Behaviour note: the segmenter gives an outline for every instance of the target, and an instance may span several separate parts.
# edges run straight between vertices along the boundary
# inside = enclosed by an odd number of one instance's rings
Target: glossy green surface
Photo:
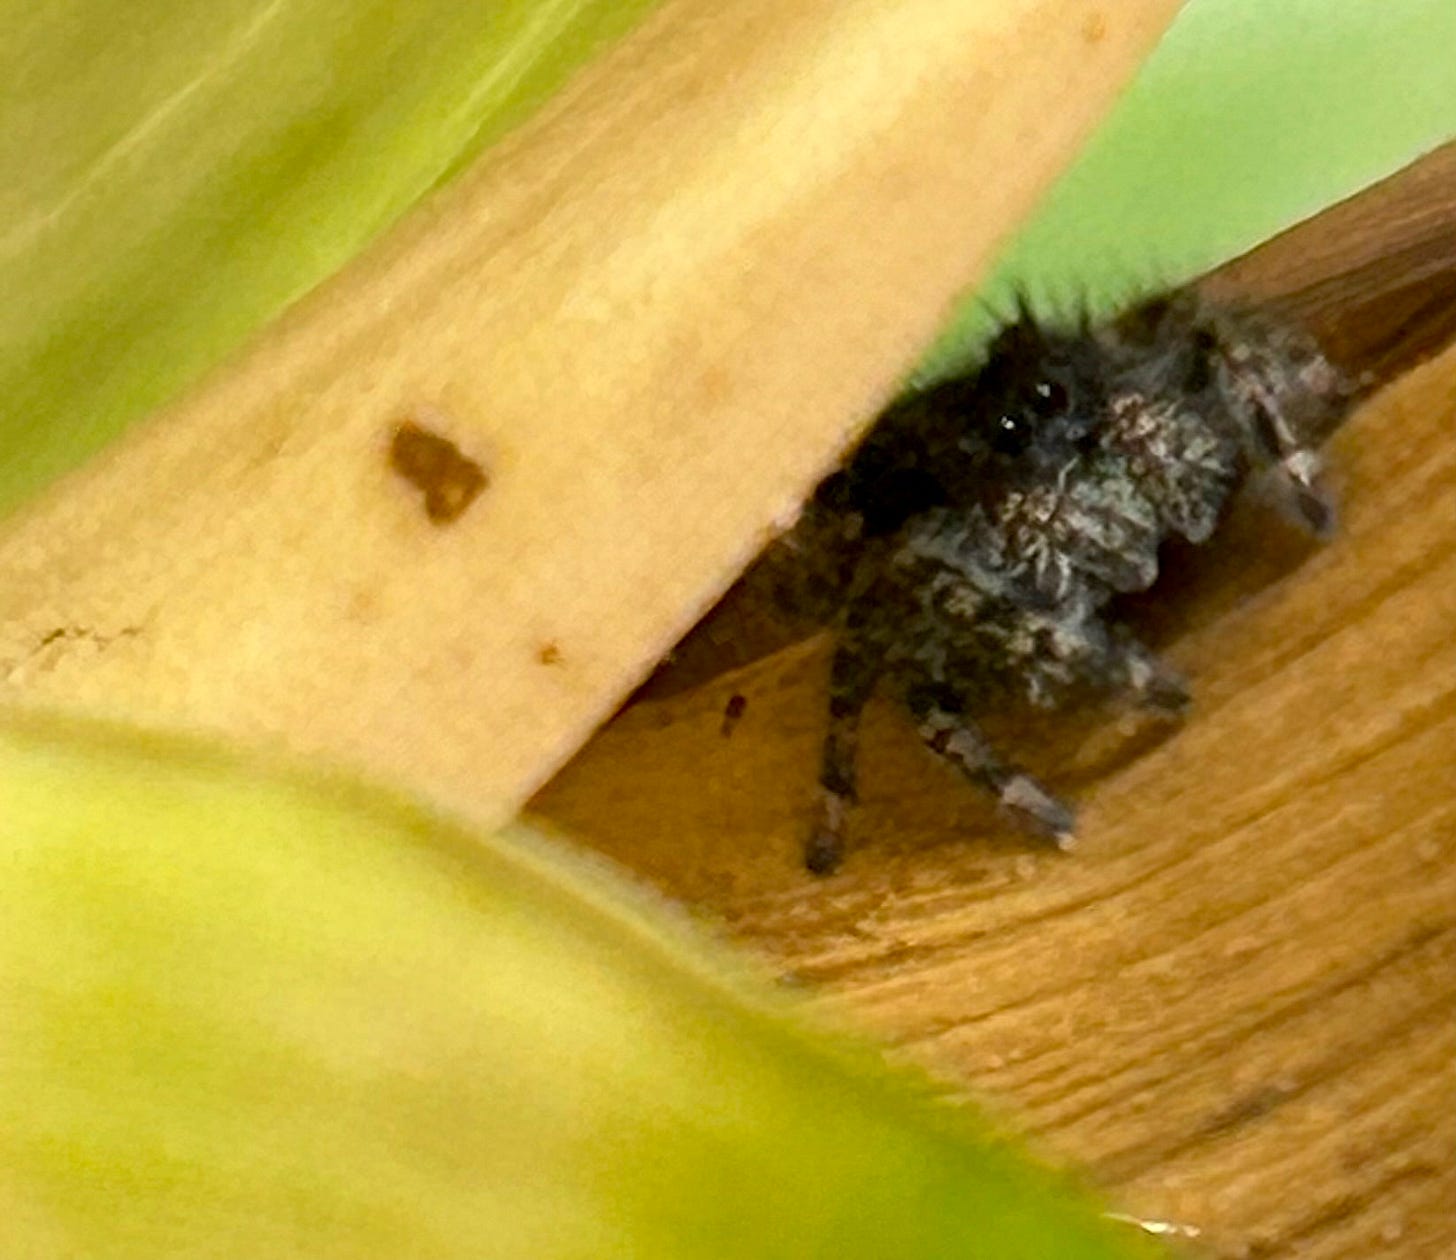
[[[207,751],[78,725],[0,717],[0,1058],[0,1251],[13,1256],[432,1257],[903,1258],[1106,1260],[1159,1254],[1131,1227],[1101,1221],[1082,1198],[885,1070],[869,1051],[840,1049],[796,1022],[787,1003],[741,973],[662,907],[560,847],[524,832],[486,840],[350,783],[305,783]]]

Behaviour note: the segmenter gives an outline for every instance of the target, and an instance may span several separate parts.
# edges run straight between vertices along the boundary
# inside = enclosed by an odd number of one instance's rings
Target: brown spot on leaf
[[[734,376],[725,364],[709,364],[702,372],[699,381],[699,392],[703,403],[707,405],[721,405],[731,397],[734,387]]]
[[[390,466],[423,493],[425,514],[434,524],[447,525],[457,520],[488,485],[488,478],[481,465],[467,457],[451,441],[407,420],[396,429],[390,448]]]

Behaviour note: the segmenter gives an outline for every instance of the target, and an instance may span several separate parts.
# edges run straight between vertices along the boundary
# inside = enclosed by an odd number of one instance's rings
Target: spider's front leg
[[[834,652],[830,673],[829,724],[821,754],[819,816],[806,845],[805,865],[813,874],[831,874],[843,860],[848,817],[857,799],[857,757],[859,724],[862,711],[873,692],[880,670],[880,654],[848,629]]]
[[[1182,676],[1121,626],[1115,626],[1096,643],[1090,657],[1088,671],[1094,681],[1107,690],[1129,696],[1141,707],[1163,718],[1174,720],[1183,718],[1190,706],[1191,697]]]
[[[1249,315],[1217,311],[1203,316],[1203,328],[1212,345],[1213,374],[1225,406],[1236,417],[1252,443],[1256,464],[1272,467],[1286,509],[1317,538],[1328,539],[1334,532],[1337,516],[1334,499],[1322,476],[1324,466],[1318,448],[1350,410],[1358,394],[1356,383],[1327,358],[1315,340],[1301,330]]]
[[[1108,625],[1096,613],[1083,609],[1058,618],[1030,610],[999,624],[1005,642],[1037,646],[1013,660],[1032,698],[1054,705],[1063,689],[1074,683],[1133,698],[1140,705],[1164,718],[1175,719],[1185,714],[1190,698],[1181,677],[1125,629]],[[1061,849],[1070,848],[1074,837],[1075,811],[1026,771],[1000,757],[968,714],[970,697],[954,681],[954,675],[942,673],[912,681],[904,695],[925,746],[960,770],[967,778],[993,792],[1005,810],[1030,831],[1052,837]]]
[[[1052,837],[1060,848],[1070,848],[1074,837],[1075,813],[1030,774],[1001,760],[979,729],[964,713],[957,697],[941,688],[917,687],[908,691],[906,702],[916,720],[919,734],[927,747],[961,771],[970,780],[994,792],[1002,806],[1029,829]]]

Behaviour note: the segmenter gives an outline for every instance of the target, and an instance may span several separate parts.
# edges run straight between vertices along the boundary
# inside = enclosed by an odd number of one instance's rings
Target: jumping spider
[[[1262,315],[1213,305],[1190,289],[1147,300],[1113,321],[1062,330],[1038,322],[1024,309],[994,340],[982,367],[903,397],[882,415],[843,467],[822,482],[796,527],[778,545],[806,561],[796,598],[813,603],[834,632],[828,730],[822,751],[820,815],[807,845],[806,865],[817,874],[832,871],[843,858],[847,820],[856,795],[856,741],[861,710],[876,687],[887,684],[911,711],[925,745],[992,792],[1020,822],[1065,844],[1074,829],[1074,812],[1031,775],[1000,757],[979,731],[974,716],[1016,692],[1036,706],[1055,708],[1088,691],[1124,695],[1159,714],[1178,716],[1189,702],[1182,679],[1106,613],[1115,595],[1148,589],[1157,576],[1160,544],[1175,534],[1199,544],[1212,536],[1233,493],[1253,473],[1267,476],[1294,517],[1321,538],[1332,531],[1335,512],[1321,484],[1317,445],[1348,409],[1353,390],[1308,335]]]

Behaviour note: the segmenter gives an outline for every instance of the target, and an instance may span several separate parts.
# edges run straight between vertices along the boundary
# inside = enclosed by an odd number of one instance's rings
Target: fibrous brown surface
[[[1192,1227],[1216,1256],[1449,1257],[1456,1253],[1456,347],[1405,371],[1436,342],[1456,254],[1404,286],[1365,262],[1340,271],[1338,242],[1373,256],[1370,232],[1420,230],[1422,260],[1456,216],[1456,163],[1448,152],[1361,205],[1349,206],[1221,278],[1250,292],[1282,266],[1282,294],[1391,381],[1360,410],[1330,445],[1346,514],[1335,542],[1313,550],[1255,503],[1242,506],[1215,547],[1172,555],[1160,594],[1134,615],[1191,680],[1196,706],[1184,727],[1161,741],[1117,716],[1009,730],[1013,748],[1081,802],[1081,848],[1063,857],[1011,833],[977,793],[931,760],[893,707],[870,710],[856,847],[840,875],[816,881],[799,864],[813,793],[825,688],[823,641],[810,641],[625,710],[537,800],[534,810],[712,916],[795,980],[889,1039],[898,1053],[1013,1110],[1045,1150],[1083,1163],[1129,1212]],[[1367,324],[1347,313],[1365,301]]]

